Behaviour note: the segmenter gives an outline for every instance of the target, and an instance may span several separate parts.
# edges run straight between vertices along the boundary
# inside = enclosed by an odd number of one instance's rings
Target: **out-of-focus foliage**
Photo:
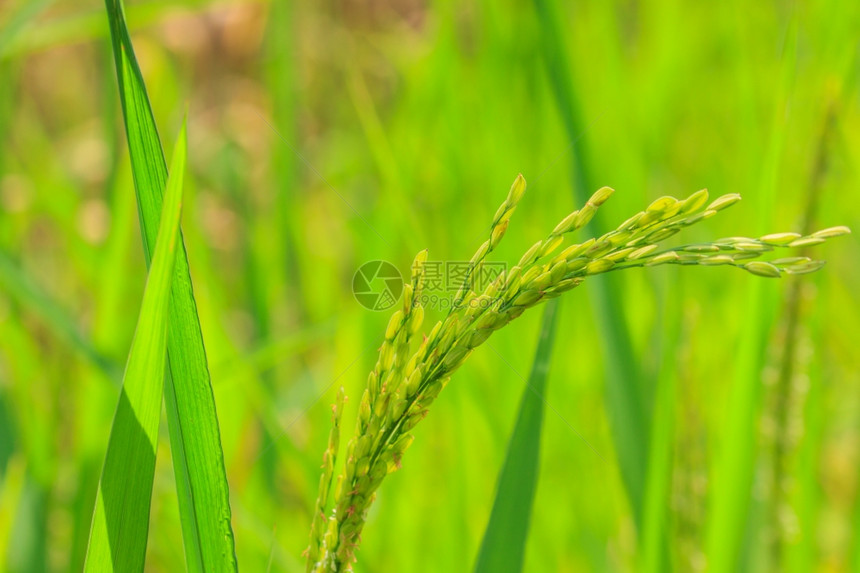
[[[127,17],[161,134],[177,133],[187,104],[189,142],[183,229],[221,429],[239,564],[244,571],[301,571],[336,386],[347,387],[344,428],[353,428],[356,404],[389,316],[361,308],[351,293],[352,277],[361,263],[384,258],[406,273],[416,251],[429,246],[431,260],[468,260],[517,172],[525,174],[530,189],[494,259],[509,263],[574,207],[571,146],[581,153],[593,184],[617,189],[601,213],[609,226],[661,195],[685,196],[701,187],[745,197],[729,214],[693,226],[683,241],[801,229],[811,212],[813,229],[841,224],[860,229],[860,92],[858,86],[860,6],[833,0],[810,3],[549,2],[583,131],[572,141],[548,74],[545,25],[533,2],[445,2],[344,0],[318,3],[194,2],[129,2]],[[860,362],[854,341],[860,331],[860,249],[854,236],[830,242],[814,254],[830,261],[817,275],[769,281],[727,268],[633,270],[615,276],[638,370],[651,450],[639,532],[619,467],[606,401],[606,361],[587,282],[561,305],[547,388],[538,482],[525,556],[525,571],[632,571],[666,561],[677,570],[702,570],[713,552],[730,548],[728,571],[740,560],[751,570],[850,571],[859,561]],[[146,274],[104,7],[100,1],[8,2],[0,5],[0,457],[0,570],[81,570],[98,480]],[[439,398],[398,473],[388,477],[369,516],[355,571],[457,571],[475,564],[522,391],[537,338],[541,313],[532,313],[491,339],[492,347],[476,351]],[[185,560],[166,423],[160,427],[146,570],[175,571]],[[709,508],[715,499],[732,503],[718,516]],[[428,325],[442,313],[428,309]]]

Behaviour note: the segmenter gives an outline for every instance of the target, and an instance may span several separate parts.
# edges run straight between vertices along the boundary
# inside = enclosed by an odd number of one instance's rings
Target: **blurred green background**
[[[745,201],[681,235],[682,242],[801,229],[809,216],[814,228],[843,224],[860,230],[860,4],[842,1],[682,3],[675,0],[453,2],[350,0],[303,3],[190,0],[186,2],[128,2],[127,15],[163,141],[172,142],[188,109],[189,165],[183,227],[214,388],[228,473],[239,564],[246,571],[301,571],[334,392],[343,383],[350,397],[344,427],[347,434],[389,315],[362,309],[350,291],[354,271],[367,260],[388,259],[406,273],[415,252],[427,247],[433,260],[469,260],[518,172],[530,185],[495,259],[512,263],[595,188],[608,184],[618,191],[599,213],[600,225],[613,227],[661,195],[741,193]],[[606,375],[621,359],[600,320],[590,282],[564,297],[548,383],[539,481],[525,564],[525,571],[642,571],[648,518],[661,521],[666,569],[697,572],[726,559],[731,571],[860,571],[860,305],[860,245],[850,235],[817,248],[829,265],[815,275],[767,281],[730,268],[641,268],[615,275],[609,304],[619,312],[633,351],[621,367],[637,374],[624,382],[642,396],[643,425],[620,444],[607,400]],[[80,571],[102,460],[146,275],[104,7],[95,0],[5,0],[0,12],[0,571]],[[420,427],[402,470],[387,479],[368,518],[355,571],[466,571],[474,565],[541,320],[533,311],[490,339],[505,361],[485,346],[465,364]],[[165,423],[153,495],[147,571],[177,571],[185,562]],[[666,491],[636,479],[649,507],[640,521],[619,469],[619,451],[650,459],[647,443],[665,445]]]

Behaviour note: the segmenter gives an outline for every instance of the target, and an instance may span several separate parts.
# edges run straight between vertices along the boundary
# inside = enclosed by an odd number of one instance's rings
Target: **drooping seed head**
[[[409,323],[408,327],[410,335],[415,335],[419,331],[421,326],[423,322],[424,314],[424,309],[421,305],[416,305],[410,314]]]
[[[667,251],[669,252],[662,253],[656,256],[649,261],[645,266],[653,266],[667,263],[671,262],[678,261],[680,257],[677,252],[673,251]]]
[[[551,282],[556,283],[560,281],[566,273],[566,269],[567,265],[566,261],[561,260],[554,264],[549,271],[551,276]]]
[[[518,174],[509,191],[506,202],[509,206],[516,206],[526,191],[526,182],[522,174]]]
[[[403,307],[402,312],[408,316],[411,312],[414,302],[414,288],[411,283],[404,284],[403,301]]]
[[[736,203],[741,200],[741,196],[738,194],[728,194],[722,196],[718,198],[709,205],[706,211],[719,211],[728,207]]]
[[[533,304],[539,299],[541,298],[541,293],[536,290],[528,290],[522,292],[513,299],[513,305],[518,307],[522,307],[529,306]]]
[[[570,261],[566,265],[566,273],[568,274],[576,272],[584,268],[590,261],[590,259],[586,257],[579,257]]]
[[[780,246],[789,244],[802,236],[798,233],[775,233],[760,237],[759,241]]]
[[[720,246],[713,244],[700,244],[698,245],[687,245],[680,248],[682,250],[687,252],[698,253],[707,253],[716,252],[720,251]]]
[[[820,230],[812,234],[812,236],[817,238],[826,239],[840,236],[850,234],[851,230],[846,226],[836,226]]]
[[[371,395],[374,396],[378,393],[380,389],[379,376],[378,372],[379,368],[378,367],[373,370],[369,373],[368,379],[367,386],[370,391]]]
[[[823,243],[826,239],[814,236],[808,236],[797,239],[788,244],[789,247],[795,248],[811,246]]]
[[[586,265],[585,270],[586,274],[592,275],[597,274],[608,271],[610,269],[615,266],[615,262],[606,258],[594,260]]]
[[[595,238],[591,238],[586,241],[577,245],[572,245],[564,250],[556,259],[570,261],[578,257],[592,246],[595,242]]]
[[[758,242],[739,242],[734,245],[734,248],[741,251],[754,252],[759,253],[772,251],[773,247],[769,245]]]
[[[680,228],[663,228],[656,231],[648,235],[645,240],[648,242],[658,243],[674,235],[680,231]]]
[[[485,289],[484,294],[491,298],[495,297],[505,283],[505,279],[506,280],[504,271],[502,271],[490,285]]]
[[[596,213],[597,207],[590,201],[578,211],[574,220],[573,226],[578,229],[582,228],[589,223]]]
[[[518,287],[522,271],[522,267],[518,265],[513,267],[507,275],[505,282],[505,290],[513,290]]]
[[[606,239],[609,242],[615,247],[627,243],[634,235],[633,231],[617,231],[609,233]]]
[[[410,398],[414,397],[417,391],[422,380],[423,374],[423,367],[417,367],[413,372],[409,378],[406,385],[406,395]]]
[[[594,244],[584,253],[586,257],[594,259],[598,258],[611,251],[613,247],[612,244],[607,241],[599,241]]]
[[[473,292],[474,285],[468,277],[457,296],[457,302],[445,320],[437,323],[410,359],[410,336],[417,333],[423,318],[423,308],[417,303],[426,250],[416,256],[411,287],[405,289],[403,309],[394,313],[387,326],[380,354],[360,403],[355,437],[348,443],[344,468],[334,487],[335,503],[327,523],[321,509],[311,526],[309,571],[349,570],[368,509],[384,476],[400,467],[400,458],[412,439],[410,431],[423,417],[454,371],[492,334],[533,306],[575,287],[589,276],[615,269],[664,264],[707,265],[731,265],[763,277],[779,277],[782,273],[799,274],[816,271],[825,263],[804,257],[787,257],[768,262],[753,260],[776,247],[805,247],[850,232],[847,227],[831,227],[806,236],[790,233],[764,235],[760,238],[732,237],[709,243],[681,246],[666,252],[657,252],[657,244],[680,229],[710,217],[741,199],[736,193],[720,197],[701,211],[708,200],[707,190],[698,191],[682,201],[669,197],[660,198],[604,236],[566,247],[548,263],[537,264],[561,246],[563,235],[586,224],[613,192],[609,187],[598,190],[581,210],[564,217],[545,241],[536,242],[509,273],[502,273],[481,295]],[[504,235],[513,211],[525,190],[525,182],[520,175],[494,218],[489,238],[475,253],[469,273],[476,271]],[[331,474],[339,437],[332,435],[325,453],[321,490]],[[324,492],[318,497],[324,505],[327,497]]]
[[[402,310],[397,310],[391,317],[388,323],[385,333],[385,339],[388,341],[392,341],[394,339],[402,324],[403,316]]]
[[[630,253],[627,258],[630,260],[635,260],[645,256],[651,253],[659,247],[655,244],[651,244],[639,248]]]
[[[569,232],[575,230],[574,225],[578,216],[578,211],[574,211],[557,224],[552,233],[552,235],[562,235]]]
[[[392,344],[385,342],[383,345],[382,349],[380,353],[380,362],[382,370],[389,371],[394,363],[395,353],[394,347]]]
[[[496,224],[493,228],[491,233],[490,244],[490,249],[494,249],[500,242],[504,235],[507,229],[509,224],[509,220],[503,220]]]
[[[508,213],[509,209],[507,202],[503,202],[499,207],[493,218],[491,226],[494,226]]]
[[[487,340],[492,333],[494,329],[486,328],[484,329],[479,329],[472,332],[469,338],[466,342],[466,346],[471,349],[475,348]]]
[[[451,372],[460,366],[471,350],[465,346],[456,346],[444,357],[443,364],[446,372]]]
[[[613,188],[605,186],[597,190],[591,197],[588,202],[596,207],[600,207],[605,201],[609,199],[614,192]]]
[[[663,214],[671,208],[675,207],[679,203],[677,199],[670,196],[664,196],[655,200],[646,208],[646,212]]]
[[[475,253],[470,261],[470,265],[474,265],[485,257],[489,251],[490,247],[490,240],[487,240],[479,247]]]
[[[753,261],[743,265],[744,269],[755,275],[770,278],[779,278],[781,274],[778,268],[772,264],[760,261]]]
[[[704,257],[699,260],[699,264],[707,266],[713,266],[729,264],[733,264],[733,257],[726,255],[716,255],[712,256]]]
[[[522,267],[532,263],[537,257],[539,252],[543,245],[543,241],[537,241],[532,247],[527,250],[521,258],[517,266]]]
[[[617,250],[616,250],[607,255],[605,258],[610,261],[617,262],[627,258],[631,254],[636,250],[634,247],[629,247]]]
[[[425,264],[428,257],[428,250],[425,249],[416,254],[412,264],[412,270],[411,279],[413,283],[417,283],[422,276],[423,276]]]
[[[564,239],[563,236],[556,236],[546,242],[541,249],[540,253],[540,257],[548,256],[550,254],[559,246],[560,246]]]
[[[826,262],[821,260],[811,260],[804,263],[799,263],[788,265],[784,267],[785,272],[792,274],[805,274],[815,272],[825,266]]]
[[[412,444],[414,440],[414,436],[410,434],[404,434],[391,446],[391,450],[396,453],[402,455],[408,447]]]
[[[639,219],[646,213],[640,212],[626,220],[618,226],[616,230],[620,231],[629,229],[634,227],[638,225]]]
[[[531,283],[530,288],[535,289],[539,291],[543,291],[545,289],[553,282],[551,272],[543,272],[535,278]]]
[[[684,200],[680,210],[680,214],[688,214],[696,211],[702,207],[707,202],[709,194],[706,188],[694,193]]]
[[[683,220],[680,224],[685,227],[695,224],[703,220],[707,219],[711,217],[717,213],[717,211],[709,208],[704,211],[695,214]]]
[[[542,268],[539,266],[532,267],[522,275],[521,284],[524,288],[529,288],[530,283],[542,273]]]
[[[359,408],[359,418],[361,423],[365,425],[369,422],[371,414],[370,405],[370,397],[369,390],[365,390]]]

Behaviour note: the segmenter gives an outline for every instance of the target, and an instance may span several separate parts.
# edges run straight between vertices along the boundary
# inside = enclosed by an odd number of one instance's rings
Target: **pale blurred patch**
[[[97,245],[103,243],[109,235],[111,220],[110,211],[104,200],[99,199],[90,199],[83,202],[80,207],[77,214],[77,224],[80,235],[84,240],[91,244]]]
[[[0,181],[0,204],[6,213],[21,213],[27,211],[31,205],[33,200],[33,190],[32,183],[29,178],[19,174],[9,174],[4,176]]]

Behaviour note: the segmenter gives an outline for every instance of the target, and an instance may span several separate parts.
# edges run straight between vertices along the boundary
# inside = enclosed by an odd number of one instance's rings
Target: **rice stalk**
[[[670,570],[692,572],[705,571],[706,561],[703,547],[707,510],[708,481],[707,476],[707,435],[703,421],[704,417],[701,408],[701,388],[692,383],[694,379],[692,364],[693,356],[693,333],[697,331],[696,312],[686,312],[682,319],[684,336],[677,345],[673,368],[677,376],[678,424],[673,445],[672,492],[669,503],[671,515],[671,531],[668,536]]]
[[[785,274],[806,274],[820,269],[825,262],[805,257],[783,257],[762,261],[758,258],[775,250],[811,246],[850,232],[846,226],[833,227],[810,234],[776,233],[755,238],[735,237],[665,249],[659,244],[685,228],[713,216],[741,200],[739,194],[724,195],[708,204],[708,192],[702,189],[683,200],[663,196],[610,232],[563,248],[567,235],[585,226],[614,191],[605,186],[594,193],[584,206],[561,220],[547,237],[531,246],[508,272],[503,272],[479,294],[470,289],[474,284],[468,276],[447,317],[437,323],[412,353],[412,340],[421,329],[424,313],[420,301],[427,250],[419,252],[412,265],[411,281],[404,288],[403,306],[390,317],[379,353],[360,402],[354,435],[347,444],[344,466],[336,481],[331,511],[324,520],[338,439],[335,431],[326,452],[307,560],[307,572],[350,571],[368,511],[385,476],[401,467],[403,455],[415,438],[410,432],[427,415],[429,407],[469,355],[495,332],[531,308],[575,288],[590,276],[630,268],[666,265],[734,266],[761,277],[778,278]],[[477,268],[504,235],[513,212],[525,191],[525,180],[518,176],[490,226],[489,237],[471,258],[471,269]],[[339,393],[336,416],[343,404]]]
[[[649,474],[650,440],[652,422],[651,399],[643,389],[656,387],[657,383],[648,371],[641,368],[637,359],[620,285],[613,274],[595,277],[588,291],[605,370],[604,397],[608,421],[620,475],[638,534],[642,532],[647,480]],[[586,201],[588,191],[597,187],[593,172],[594,162],[589,151],[588,125],[584,122],[582,100],[591,88],[576,81],[567,40],[570,34],[566,21],[566,10],[577,3],[562,3],[549,0],[535,0],[534,4],[539,23],[541,49],[556,109],[570,144],[573,198],[576,205]],[[592,220],[586,230],[590,235],[601,235],[608,227],[606,221]]]
[[[509,441],[502,468],[499,474],[493,506],[483,537],[474,570],[475,573],[520,573],[523,569],[532,511],[539,475],[541,440],[545,403],[544,397],[555,338],[559,300],[549,302],[544,308],[543,319],[530,375],[523,390],[515,425]]]
[[[765,373],[764,384],[770,387],[762,424],[769,453],[767,461],[767,474],[766,509],[768,514],[765,544],[767,549],[764,558],[770,569],[787,570],[786,552],[802,535],[798,516],[791,503],[791,495],[795,486],[791,468],[797,463],[798,447],[804,433],[803,418],[808,382],[809,362],[813,352],[808,334],[803,327],[804,301],[807,284],[798,281],[791,284],[787,290],[783,303],[782,320],[772,345],[773,363]],[[836,114],[835,104],[830,103],[818,141],[816,156],[808,185],[806,203],[800,229],[808,232],[812,227],[818,208],[824,180],[828,170],[828,143],[835,126]]]
[[[220,431],[208,363],[184,241],[180,232],[169,312],[170,334],[167,341],[169,374],[165,378],[164,398],[187,567],[191,571],[237,571],[237,566],[228,486]],[[137,204],[145,261],[150,264],[168,170],[143,75],[138,64],[126,19],[123,0],[105,0],[120,99]]]

